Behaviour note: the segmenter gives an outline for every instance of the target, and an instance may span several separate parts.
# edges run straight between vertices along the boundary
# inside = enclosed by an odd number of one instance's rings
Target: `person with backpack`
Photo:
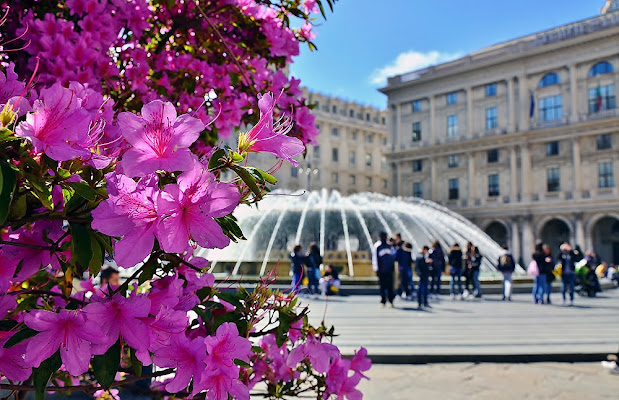
[[[504,250],[504,254],[500,256],[497,263],[499,271],[503,274],[503,301],[511,301],[512,287],[512,275],[515,269],[516,264],[513,255],[508,251],[508,247],[506,243],[501,246]]]
[[[399,287],[397,291],[397,295],[405,296],[410,299],[414,290],[414,284],[411,286],[412,278],[412,245],[407,242],[405,243],[401,243],[401,246],[397,247],[395,254],[395,260],[398,265],[399,283],[400,281]]]
[[[429,253],[427,262],[431,264],[430,289],[429,287],[430,295],[434,295],[437,300],[440,296],[441,290],[441,277],[444,272],[445,268],[445,256],[439,241],[434,241],[432,248]]]
[[[429,263],[427,261],[429,250],[429,246],[424,246],[416,258],[415,263],[415,269],[419,278],[418,289],[418,308],[426,307],[430,308],[428,301],[428,283],[430,275]]]
[[[547,288],[547,264],[545,260],[545,255],[543,251],[543,244],[539,241],[535,246],[534,252],[532,255],[532,262],[535,262],[537,266],[537,271],[533,271],[535,268],[531,268],[532,271],[537,273],[537,275],[532,275],[534,279],[533,288],[532,290],[533,300],[535,304],[544,304],[544,296],[546,292]]]
[[[394,254],[394,249],[387,241],[387,232],[380,232],[380,240],[373,245],[372,258],[373,269],[377,275],[379,280],[379,287],[381,299],[381,304],[384,308],[388,300],[392,308],[395,295],[394,290],[394,269],[395,265]]]
[[[453,301],[457,295],[458,299],[462,299],[463,292],[461,279],[462,273],[462,268],[463,254],[457,242],[451,247],[448,257],[449,267],[449,272],[451,277],[450,290],[450,296]],[[458,286],[458,291],[456,295],[455,288],[456,282]]]
[[[289,256],[291,263],[292,276],[291,291],[293,294],[297,294],[300,292],[300,288],[305,272],[304,264],[307,262],[306,257],[302,252],[302,246],[298,244],[294,246],[293,251]]]
[[[320,266],[322,263],[322,259],[318,245],[313,241],[309,246],[308,252],[306,256],[307,265],[308,289],[309,294],[316,296],[319,294],[319,290],[318,285],[320,277]]]

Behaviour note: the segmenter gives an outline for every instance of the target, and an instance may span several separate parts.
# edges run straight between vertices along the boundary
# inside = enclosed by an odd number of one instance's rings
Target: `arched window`
[[[560,83],[560,79],[558,75],[555,73],[547,73],[541,80],[539,86],[541,88],[548,86],[555,85]]]
[[[589,73],[589,77],[593,77],[602,74],[612,73],[614,71],[613,67],[609,62],[603,61],[594,65],[591,69]]]

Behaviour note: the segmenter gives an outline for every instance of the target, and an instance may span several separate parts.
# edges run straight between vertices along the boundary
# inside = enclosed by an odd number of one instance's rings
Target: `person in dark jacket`
[[[310,295],[318,295],[319,293],[318,282],[319,284],[320,266],[322,263],[322,258],[320,254],[320,250],[318,246],[314,241],[309,246],[309,250],[306,256],[307,266],[308,287],[308,291]]]
[[[508,250],[508,246],[505,242],[502,246],[504,251],[503,255],[500,256],[497,262],[498,268],[503,276],[503,301],[511,301],[512,287],[512,275],[515,269],[516,264],[513,256]]]
[[[534,280],[532,292],[533,300],[535,304],[544,304],[544,295],[547,289],[547,265],[545,259],[545,255],[543,249],[543,244],[539,241],[535,246],[534,253],[532,254],[532,258],[536,263],[538,267],[539,273],[538,277],[534,277]]]
[[[288,256],[291,260],[292,277],[291,290],[294,294],[298,294],[300,290],[301,283],[305,272],[304,264],[306,263],[306,256],[302,252],[302,245],[295,245],[292,253]]]
[[[395,264],[394,255],[394,249],[387,241],[387,232],[380,232],[380,240],[375,243],[373,248],[372,255],[373,270],[375,271],[379,279],[379,287],[381,299],[381,304],[383,308],[388,300],[392,308],[395,295],[394,290],[394,268]]]
[[[576,258],[571,246],[567,241],[561,245],[559,253],[556,258],[556,263],[562,265],[562,290],[563,304],[566,304],[566,292],[569,291],[570,299],[569,306],[573,305],[574,297],[576,273]]]
[[[472,276],[472,270],[469,268],[470,264],[470,256],[473,245],[470,241],[467,244],[466,250],[463,255],[463,271],[462,275],[465,280],[465,286],[464,284],[465,293],[462,294],[465,298],[468,294],[472,292],[474,288]]]
[[[453,301],[457,296],[460,300],[463,294],[461,278],[462,274],[462,268],[463,254],[457,242],[451,247],[448,257],[449,267],[449,272],[451,277],[450,290],[450,296]],[[458,291],[456,294],[455,288],[457,282],[458,287]]]
[[[430,273],[429,264],[427,263],[427,259],[429,251],[429,246],[424,246],[421,251],[418,255],[415,261],[415,269],[417,274],[419,278],[418,289],[418,308],[426,307],[430,307],[428,301],[428,284]]]
[[[444,272],[445,266],[445,256],[441,246],[439,242],[435,241],[432,245],[432,248],[429,253],[427,262],[431,264],[430,289],[429,287],[430,294],[435,296],[437,300],[441,292],[441,277]]]
[[[478,248],[474,245],[471,249],[469,264],[469,268],[471,269],[471,274],[474,286],[474,298],[481,298],[482,296],[481,288],[479,278],[480,271],[482,260],[482,256],[479,252]]]
[[[551,304],[552,283],[555,279],[554,270],[555,264],[551,249],[549,245],[544,244],[542,248],[544,253],[544,257],[546,276],[546,291],[545,289],[546,297],[546,304]]]
[[[395,254],[395,260],[398,265],[399,281],[400,283],[397,292],[398,295],[404,295],[410,298],[415,288],[411,285],[412,279],[412,245],[407,242],[397,248]]]

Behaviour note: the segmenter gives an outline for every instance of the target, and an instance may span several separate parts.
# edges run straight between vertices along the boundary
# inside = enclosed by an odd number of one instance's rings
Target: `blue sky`
[[[334,13],[327,15],[327,21],[320,21],[315,42],[319,51],[310,52],[305,45],[291,68],[292,75],[301,79],[303,85],[314,91],[382,108],[386,108],[386,97],[375,89],[386,85],[385,76],[390,76],[452,59],[490,45],[597,15],[605,0],[434,0],[340,0],[336,3]]]

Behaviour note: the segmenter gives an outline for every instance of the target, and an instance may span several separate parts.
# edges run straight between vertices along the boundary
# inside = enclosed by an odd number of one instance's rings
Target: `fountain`
[[[503,252],[500,246],[475,225],[463,217],[431,201],[415,198],[396,198],[373,193],[356,194],[346,197],[335,191],[323,191],[274,192],[268,202],[261,203],[259,207],[238,207],[234,214],[247,239],[238,243],[232,243],[225,249],[199,250],[198,255],[211,260],[211,271],[236,275],[264,276],[275,269],[279,276],[288,276],[290,265],[288,257],[294,244],[302,244],[305,250],[312,241],[318,244],[325,263],[339,267],[344,275],[359,278],[374,276],[371,265],[371,249],[380,231],[385,231],[390,235],[400,232],[404,240],[411,242],[415,253],[423,246],[438,240],[446,252],[456,242],[464,249],[468,240],[479,247],[483,258],[480,275],[489,278],[497,278],[501,276],[496,267],[496,261]],[[519,266],[517,272],[524,272]]]

